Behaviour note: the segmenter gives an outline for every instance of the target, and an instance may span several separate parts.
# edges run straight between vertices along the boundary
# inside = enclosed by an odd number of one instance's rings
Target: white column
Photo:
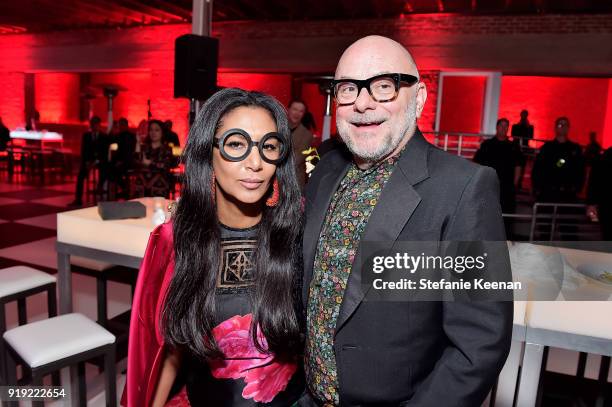
[[[192,9],[192,33],[197,35],[208,36],[212,36],[212,12],[213,0],[193,0]],[[202,103],[191,98],[190,105],[191,103],[190,110],[195,112],[196,116],[198,113]]]
[[[500,72],[487,73],[487,78],[485,90],[485,95],[482,118],[481,133],[488,134],[496,134],[496,123],[498,118],[501,88],[501,78],[502,76]]]
[[[211,36],[212,28],[212,0],[193,0],[192,11],[192,33],[198,35]]]

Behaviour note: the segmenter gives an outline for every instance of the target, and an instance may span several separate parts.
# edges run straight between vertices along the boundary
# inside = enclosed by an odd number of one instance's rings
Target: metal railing
[[[494,135],[481,133],[449,132],[436,132],[430,131],[428,132],[422,132],[428,141],[437,147],[465,158],[472,158],[482,142],[484,140],[494,137]],[[523,153],[532,154],[542,146],[548,140],[538,139],[527,139],[527,143],[520,143],[520,148]]]
[[[552,203],[535,202],[530,213],[525,214],[509,213],[503,213],[504,219],[515,219],[518,221],[529,222],[529,241],[582,240],[599,240],[600,236],[600,224],[591,221],[586,215],[586,204]]]
[[[492,136],[489,135],[474,133],[448,132],[423,132],[424,136],[435,146],[449,152],[455,152],[456,155],[468,158],[472,158],[475,153],[478,149],[482,140]]]

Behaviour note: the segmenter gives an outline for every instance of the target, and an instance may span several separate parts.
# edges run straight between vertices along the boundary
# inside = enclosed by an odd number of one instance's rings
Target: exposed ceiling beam
[[[157,8],[166,10],[184,19],[191,19],[191,9],[188,10],[183,7],[179,5],[175,4],[171,1],[155,0],[149,0],[149,2],[157,7]],[[213,2],[213,8],[217,6],[222,1]]]
[[[156,7],[149,6],[147,2],[135,0],[110,0],[111,3],[115,3],[119,6],[125,9],[143,13],[152,16],[154,16],[160,20],[158,21],[178,21],[183,19],[183,17],[179,15],[166,11]]]
[[[273,14],[269,11],[264,2],[257,0],[236,0],[236,1],[240,7],[244,7],[250,11],[249,15],[251,15],[252,19],[257,19],[261,18],[269,20],[269,19],[273,19]]]
[[[59,2],[53,1],[54,5],[61,3],[66,6],[70,6],[74,14],[66,16],[71,20],[75,21],[79,25],[87,25],[91,22],[100,26],[126,24],[130,21],[137,23],[141,21],[133,10],[125,10],[121,11],[116,7],[104,6],[105,0],[88,1],[76,0],[63,0]],[[85,19],[84,13],[89,21],[81,21]]]
[[[223,20],[245,20],[249,19],[246,13],[239,7],[237,7],[226,2],[217,2],[213,4],[213,13],[222,13],[226,16]]]
[[[102,15],[106,12],[113,16],[108,19],[116,24],[120,24],[128,19],[136,23],[142,24],[146,23],[146,19],[152,20],[159,23],[164,22],[162,18],[121,5],[114,0],[96,0],[89,2],[81,1],[84,5],[86,2],[88,6],[98,10]]]

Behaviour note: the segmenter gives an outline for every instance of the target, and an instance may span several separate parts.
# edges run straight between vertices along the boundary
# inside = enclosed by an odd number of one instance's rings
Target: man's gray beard
[[[406,122],[400,124],[398,129],[392,129],[384,137],[382,142],[378,148],[373,151],[362,151],[353,141],[349,135],[348,127],[351,125],[347,122],[341,122],[337,119],[337,127],[339,135],[346,145],[349,150],[353,155],[361,160],[368,162],[378,162],[393,152],[407,135],[413,133],[416,127],[416,97],[408,107],[406,114]]]

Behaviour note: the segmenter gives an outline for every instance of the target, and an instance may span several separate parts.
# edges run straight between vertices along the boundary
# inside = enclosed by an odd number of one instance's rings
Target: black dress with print
[[[215,302],[216,308],[216,323],[220,324],[231,319],[249,315],[252,311],[252,304],[251,297],[255,280],[253,260],[257,244],[257,228],[241,229],[236,229],[221,225],[221,251],[222,255],[220,271],[218,276]],[[297,357],[298,366],[284,390],[275,395],[272,401],[266,403],[254,401],[254,398],[246,398],[244,394],[249,392],[245,390],[246,383],[244,378],[218,378],[214,377],[209,363],[196,360],[192,358],[186,358],[182,371],[186,381],[187,394],[191,406],[239,407],[265,406],[282,407],[293,405],[301,395],[304,388],[304,381],[301,363],[301,357]],[[301,265],[295,272],[301,274]],[[300,291],[298,286],[296,292]],[[299,303],[299,293],[297,298]]]

